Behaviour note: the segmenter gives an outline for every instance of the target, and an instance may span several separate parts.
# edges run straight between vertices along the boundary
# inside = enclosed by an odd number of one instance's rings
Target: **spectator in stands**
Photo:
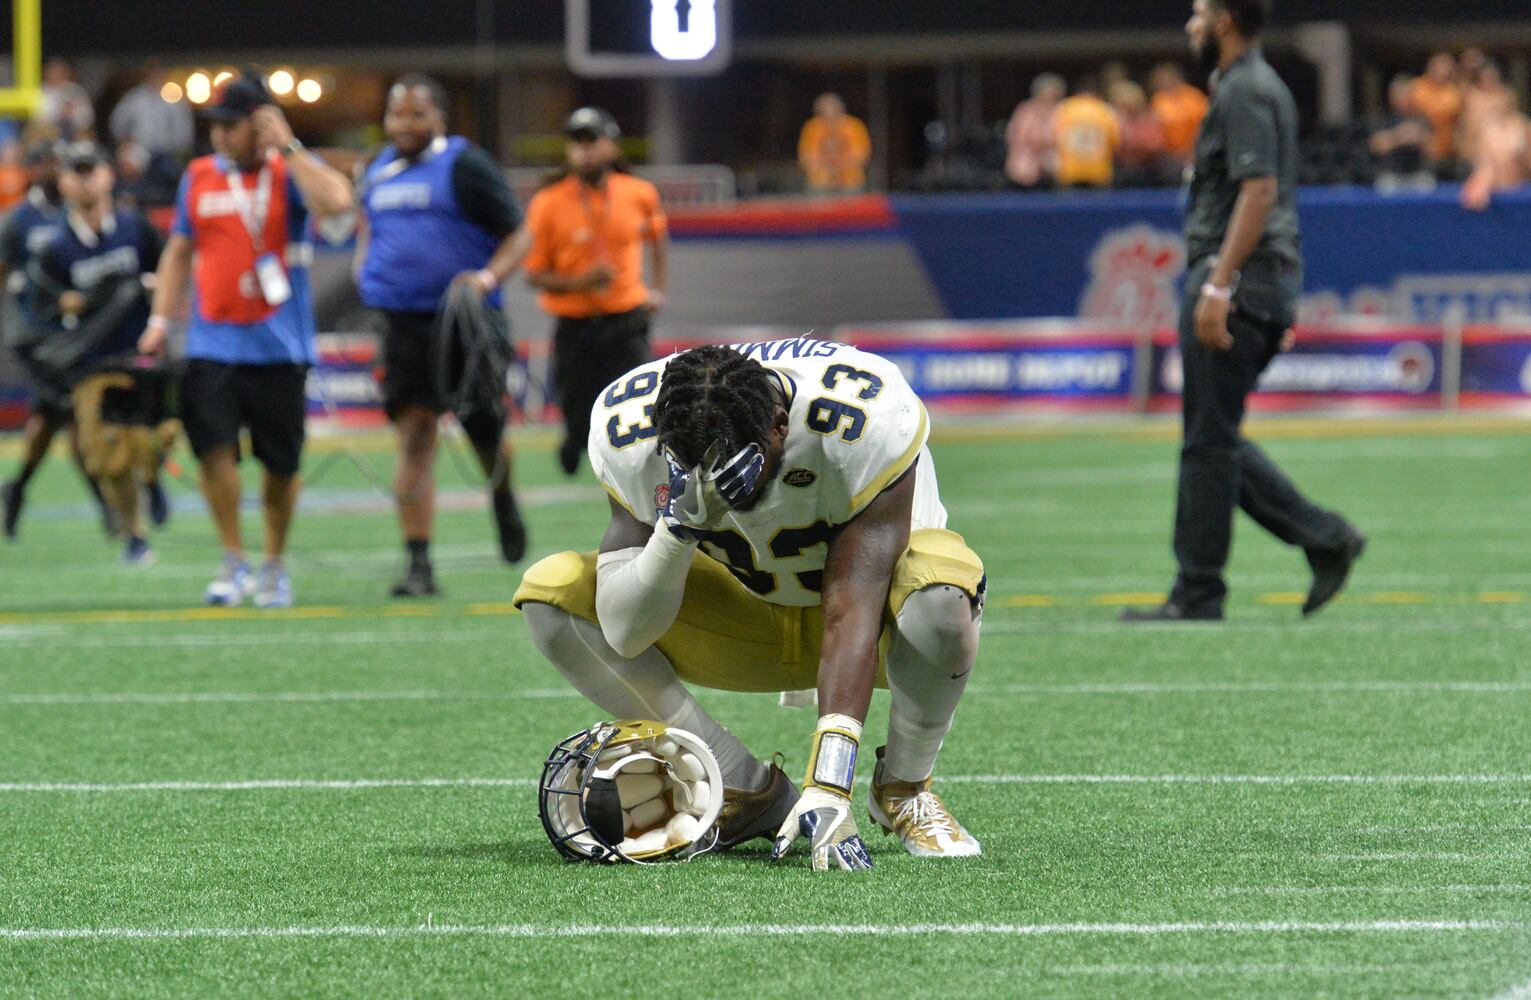
[[[1055,116],[1055,137],[1058,154],[1057,182],[1066,187],[1099,188],[1111,187],[1114,177],[1114,159],[1121,142],[1120,126],[1115,113],[1101,96],[1098,83],[1087,77],[1077,85],[1075,94],[1060,103]]]
[[[854,193],[864,189],[866,182],[866,167],[870,158],[871,146],[869,133],[863,122],[847,113],[842,99],[835,93],[824,93],[815,100],[814,116],[805,123],[801,133],[798,148],[798,158],[810,191],[817,193]]]
[[[591,107],[576,110],[565,123],[568,174],[538,191],[528,206],[526,224],[532,243],[523,265],[529,283],[541,290],[539,305],[556,318],[552,359],[553,377],[567,432],[558,453],[562,469],[572,477],[588,447],[590,413],[598,394],[614,379],[650,359],[649,330],[652,314],[664,305],[667,279],[667,221],[655,186],[621,171],[616,141],[621,131],[610,113]],[[643,247],[648,246],[654,287],[646,287],[643,278]]]
[[[65,59],[54,57],[45,64],[42,75],[42,97],[37,116],[39,120],[53,129],[58,137],[68,140],[91,136],[95,120],[95,113],[89,93],[75,80],[72,67]]]
[[[448,409],[461,425],[485,475],[502,558],[512,564],[523,557],[528,539],[511,486],[511,454],[505,439],[504,364],[486,359],[469,372],[465,358],[443,365],[443,306],[452,287],[465,287],[485,305],[477,311],[486,333],[508,347],[510,336],[501,306],[500,287],[526,251],[517,234],[521,218],[500,166],[484,149],[447,131],[445,91],[434,79],[412,72],[390,87],[383,125],[390,142],[366,169],[362,198],[365,226],[358,240],[358,285],[364,304],[378,311],[386,324],[382,342],[384,408],[399,437],[394,489],[408,565],[403,577],[391,589],[394,597],[424,597],[438,594],[430,551],[435,499],[434,471],[440,418]],[[476,378],[499,386],[492,400],[453,403],[441,386]]]
[[[172,316],[179,314],[188,278],[195,282],[186,341],[187,368],[181,387],[182,417],[201,472],[201,484],[223,551],[218,572],[203,594],[207,605],[234,606],[251,596],[258,607],[286,607],[294,602],[292,583],[283,559],[299,489],[298,473],[305,435],[306,375],[315,358],[315,314],[307,274],[312,249],[306,238],[309,213],[324,217],[350,211],[354,200],[349,179],[304,149],[259,77],[248,73],[229,82],[208,111],[215,155],[192,160],[183,178],[171,233],[159,266],[151,314],[138,346],[145,355],[162,352]],[[242,428],[248,428],[252,453],[263,466],[264,564],[257,578],[246,559],[240,522],[240,441]]]
[[[1182,67],[1174,62],[1165,62],[1155,67],[1151,75],[1150,82],[1153,93],[1150,107],[1163,125],[1166,152],[1183,166],[1191,163],[1196,135],[1207,112],[1208,99],[1201,90],[1187,82]]]
[[[1410,106],[1430,123],[1432,134],[1428,150],[1430,158],[1438,163],[1447,164],[1456,157],[1456,133],[1463,106],[1463,94],[1457,78],[1457,62],[1449,52],[1441,51],[1431,56],[1424,75],[1413,81],[1410,88]]]
[[[1481,70],[1490,62],[1489,57],[1481,48],[1471,47],[1464,50],[1454,62],[1454,78],[1460,90],[1465,91],[1475,83]]]
[[[1485,61],[1476,74],[1471,85],[1465,91],[1458,141],[1458,151],[1462,159],[1475,164],[1479,162],[1483,151],[1478,147],[1484,130],[1518,107],[1518,97],[1505,83],[1500,67],[1492,61]]]
[[[1476,141],[1477,156],[1473,162],[1473,171],[1463,186],[1461,196],[1463,206],[1476,212],[1488,208],[1493,194],[1517,188],[1531,180],[1531,121],[1515,107],[1501,105],[1480,126]]]
[[[7,212],[24,199],[31,182],[28,172],[22,161],[22,152],[20,143],[16,140],[0,141],[0,212]]]
[[[1120,144],[1117,154],[1119,184],[1126,186],[1157,186],[1165,181],[1164,156],[1166,145],[1164,129],[1161,120],[1149,109],[1146,95],[1142,87],[1128,79],[1114,84],[1110,91],[1111,104],[1120,124]]]
[[[1435,175],[1429,168],[1428,152],[1433,139],[1431,123],[1413,105],[1413,81],[1406,74],[1394,78],[1389,88],[1389,113],[1383,117],[1370,137],[1369,146],[1378,163],[1376,187],[1380,194],[1390,194],[1402,191],[1429,191],[1435,186]]]
[[[1034,78],[1031,88],[1031,97],[1017,106],[1011,118],[1006,132],[1007,152],[1005,171],[1010,182],[1023,189],[1044,188],[1051,185],[1056,169],[1057,152],[1054,119],[1058,105],[1066,95],[1067,89],[1063,78],[1053,73],[1044,73]]]
[[[161,95],[168,78],[156,60],[148,63],[144,79],[124,95],[110,115],[108,128],[116,144],[132,143],[148,155],[141,173],[146,187],[173,187],[183,165],[192,151],[194,140],[193,115],[188,103],[182,100],[168,101]]]

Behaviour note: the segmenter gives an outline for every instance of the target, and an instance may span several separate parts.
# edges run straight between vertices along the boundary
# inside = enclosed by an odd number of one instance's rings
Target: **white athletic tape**
[[[1368,934],[1494,932],[1523,930],[1525,923],[1493,920],[1373,920],[1369,921],[1272,921],[1232,922],[1003,924],[993,923],[881,925],[877,924],[758,924],[709,926],[623,925],[594,926],[502,925],[460,925],[438,924],[407,926],[358,925],[228,928],[0,928],[0,939],[29,940],[307,938],[396,938],[476,936],[510,938],[718,938],[852,936],[885,937],[945,936],[1034,937],[1057,936],[1145,936],[1198,934]]]

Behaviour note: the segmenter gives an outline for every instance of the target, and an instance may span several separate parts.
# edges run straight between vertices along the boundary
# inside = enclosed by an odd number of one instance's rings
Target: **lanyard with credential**
[[[592,247],[596,260],[609,263],[610,259],[606,230],[611,208],[611,195],[609,183],[604,192],[594,192],[582,182],[580,188],[580,198],[587,225],[591,232]],[[595,210],[594,203],[596,193],[602,194],[599,214]]]
[[[272,179],[270,163],[266,163],[260,171],[256,189],[253,198],[250,190],[244,187],[240,172],[231,164],[226,174],[230,195],[236,211],[250,236],[257,256],[265,253],[264,235],[270,204]]]

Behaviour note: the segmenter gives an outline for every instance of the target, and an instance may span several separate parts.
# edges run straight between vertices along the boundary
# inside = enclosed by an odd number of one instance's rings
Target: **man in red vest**
[[[188,278],[194,278],[186,345],[188,364],[182,390],[183,422],[201,470],[200,482],[224,550],[220,568],[204,594],[205,604],[234,607],[250,596],[259,607],[290,607],[294,591],[282,558],[299,489],[298,472],[304,436],[306,374],[314,360],[315,315],[306,269],[313,249],[306,241],[309,215],[335,215],[351,210],[354,195],[348,178],[305,150],[257,75],[247,73],[229,82],[216,105],[207,110],[215,154],[192,161],[181,181],[174,224],[159,267],[151,316],[139,346],[146,354],[162,351],[170,317],[177,314]],[[262,503],[265,525],[264,563],[257,577],[246,560],[239,521],[241,486],[238,472],[240,428],[249,429],[252,453],[264,468]]]

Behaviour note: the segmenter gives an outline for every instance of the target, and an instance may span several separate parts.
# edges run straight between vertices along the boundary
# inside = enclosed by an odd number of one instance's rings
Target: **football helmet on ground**
[[[650,863],[665,860],[684,860],[714,849],[719,837],[717,822],[723,803],[723,780],[717,761],[705,743],[693,734],[655,721],[603,722],[561,741],[546,760],[539,790],[539,813],[550,841],[562,856],[570,861]]]

